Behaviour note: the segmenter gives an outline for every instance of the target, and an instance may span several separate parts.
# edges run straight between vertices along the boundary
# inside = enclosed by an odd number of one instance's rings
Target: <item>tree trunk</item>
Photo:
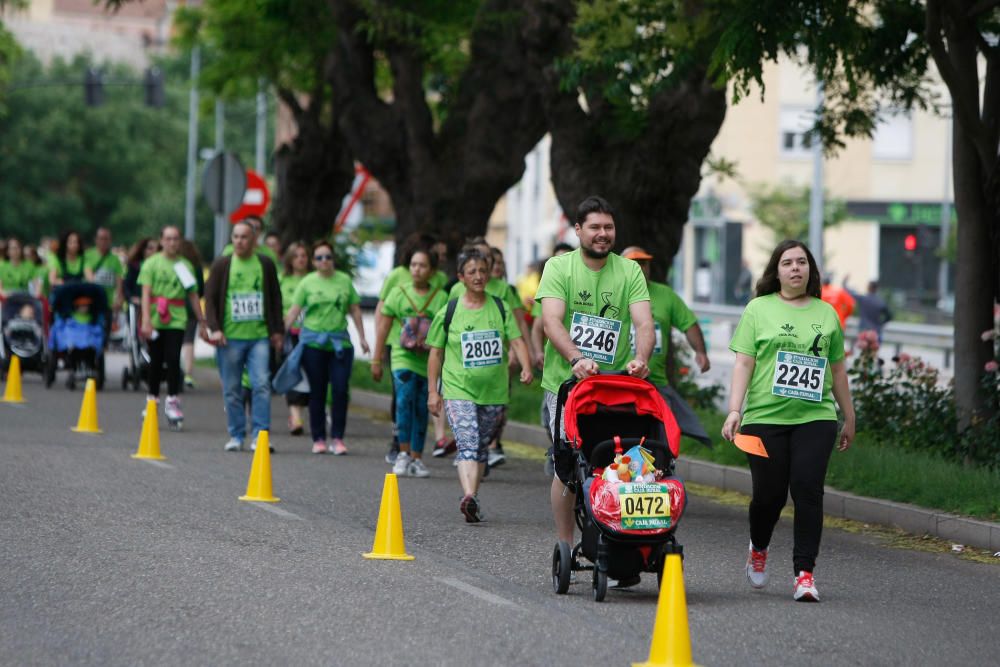
[[[274,226],[285,246],[294,241],[303,241],[307,243],[330,236],[344,197],[350,192],[354,176],[354,164],[345,141],[333,117],[326,123],[320,122],[319,115],[324,103],[322,96],[314,96],[304,109],[289,92],[285,91],[280,96],[291,109],[297,125],[297,135],[292,142],[281,146],[276,152],[275,167],[277,184],[273,214]]]
[[[342,110],[341,126],[354,154],[388,191],[396,212],[396,243],[417,230],[440,235],[453,255],[468,236],[484,234],[497,200],[522,178],[525,156],[545,134],[545,118],[541,112],[540,85],[537,71],[528,66],[531,45],[548,52],[530,54],[537,61],[550,61],[556,54],[551,41],[527,42],[528,0],[490,0],[485,3],[469,40],[470,62],[449,97],[444,120],[436,123],[429,108],[424,81],[426,73],[422,56],[410,45],[390,42],[378,46],[388,59],[392,74],[392,100],[381,98],[375,84],[375,47],[360,27],[367,18],[358,4],[345,0],[330,0],[338,28],[337,43],[327,69],[337,105]]]

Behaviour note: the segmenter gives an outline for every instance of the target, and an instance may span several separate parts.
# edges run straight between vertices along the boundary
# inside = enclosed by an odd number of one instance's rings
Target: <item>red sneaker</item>
[[[819,602],[820,599],[814,581],[812,572],[800,571],[795,580],[795,585],[793,597],[795,601],[812,602]]]
[[[756,589],[761,589],[765,587],[768,581],[769,576],[766,570],[767,550],[756,550],[751,543],[748,551],[748,555],[746,565],[746,576],[751,586]]]

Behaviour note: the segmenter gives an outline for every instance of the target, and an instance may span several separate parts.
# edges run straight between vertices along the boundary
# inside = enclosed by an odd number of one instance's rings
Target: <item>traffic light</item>
[[[95,68],[88,68],[85,75],[85,102],[88,107],[96,107],[102,105],[104,101],[104,93],[102,72]]]
[[[162,108],[165,104],[164,76],[162,70],[156,67],[152,67],[145,70],[144,78],[145,104],[150,107],[158,108]]]
[[[906,235],[904,239],[904,250],[908,252],[908,253],[912,253],[916,251],[918,246],[917,235],[912,233]]]

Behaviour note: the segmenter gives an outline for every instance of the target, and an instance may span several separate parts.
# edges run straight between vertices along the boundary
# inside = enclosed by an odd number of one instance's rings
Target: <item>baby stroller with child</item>
[[[552,558],[552,581],[556,594],[567,593],[573,571],[592,571],[593,600],[604,600],[609,578],[618,580],[620,588],[637,584],[641,572],[656,572],[659,583],[666,555],[684,553],[674,534],[686,504],[686,492],[682,481],[674,476],[675,460],[679,452],[680,432],[675,419],[654,384],[622,373],[604,373],[578,381],[570,380],[562,385],[557,399],[556,424],[565,413],[565,440],[557,437],[554,447],[557,462],[572,459],[572,472],[567,484],[576,490],[575,519],[583,537],[573,548],[565,542],[557,542]],[[581,557],[591,565],[581,564]]]
[[[106,326],[110,313],[105,290],[102,286],[89,283],[72,283],[56,287],[53,291],[51,307],[53,315],[53,322],[49,334],[49,355],[45,373],[46,387],[53,385],[59,368],[69,371],[66,383],[68,389],[74,389],[78,381],[94,378],[98,389],[103,389],[105,378],[104,346],[106,339]]]
[[[3,373],[6,374],[13,354],[19,356],[22,371],[44,372],[47,355],[45,328],[45,310],[42,301],[25,292],[16,292],[8,295],[0,308],[0,332],[2,332],[2,344],[0,344],[0,358]]]

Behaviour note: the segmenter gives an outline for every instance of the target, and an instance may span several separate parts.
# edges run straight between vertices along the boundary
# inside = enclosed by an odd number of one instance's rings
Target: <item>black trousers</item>
[[[751,540],[756,549],[768,548],[775,527],[790,491],[794,504],[793,545],[793,564],[795,575],[800,571],[813,572],[822,534],[824,484],[828,463],[836,438],[838,426],[837,421],[814,421],[801,424],[787,425],[754,424],[741,427],[741,433],[761,437],[769,458],[747,455],[752,475],[753,495],[749,510]]]
[[[163,366],[166,365],[167,396],[174,396],[179,395],[182,389],[182,376],[180,360],[181,348],[184,341],[184,330],[170,329],[158,329],[156,339],[147,341],[150,358],[148,378],[149,393],[155,397],[159,397],[159,389],[163,374]]]

